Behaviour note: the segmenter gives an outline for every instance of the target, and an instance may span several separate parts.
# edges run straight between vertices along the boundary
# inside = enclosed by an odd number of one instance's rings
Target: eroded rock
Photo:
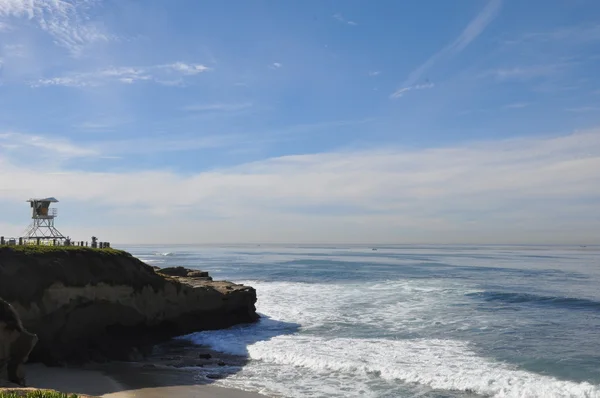
[[[30,355],[30,360],[56,365],[66,362],[112,359],[131,360],[132,354],[139,358],[133,347],[137,347],[144,355],[144,347],[178,336],[202,330],[226,328],[236,324],[256,321],[256,292],[252,287],[185,277],[165,277],[146,264],[127,253],[114,250],[58,250],[30,253],[3,246],[0,250],[0,296],[10,302],[20,315],[24,326],[38,335],[39,341]]]
[[[38,340],[37,336],[28,332],[24,327],[19,316],[13,307],[7,302],[0,298],[0,379],[5,378],[5,385],[7,381],[22,386],[26,386],[25,373],[22,365],[28,360],[29,355],[36,344]]]

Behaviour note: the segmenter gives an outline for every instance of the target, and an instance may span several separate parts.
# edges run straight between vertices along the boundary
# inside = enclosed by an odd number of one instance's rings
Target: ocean
[[[446,398],[489,397],[600,397],[600,247],[500,246],[285,246],[248,245],[244,246],[132,246],[124,248],[147,263],[163,267],[177,265],[209,271],[213,277],[255,286],[258,296],[257,308],[262,317],[257,324],[234,327],[227,330],[202,332],[187,336],[197,344],[210,346],[213,350],[250,357],[249,363],[216,383],[276,397],[400,397]]]

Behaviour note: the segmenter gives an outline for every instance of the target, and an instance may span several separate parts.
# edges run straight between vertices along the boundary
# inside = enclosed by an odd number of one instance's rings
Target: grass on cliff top
[[[76,246],[62,246],[30,245],[0,245],[0,250],[6,250],[34,255],[35,254],[66,252],[73,253],[71,252],[91,253],[89,252],[97,253],[101,253],[105,255],[130,255],[126,252],[121,250],[110,248],[96,248]]]
[[[0,398],[23,398],[21,397],[30,398],[78,398],[77,394],[66,394],[54,391],[40,390],[36,390],[32,391],[22,391],[0,392]]]

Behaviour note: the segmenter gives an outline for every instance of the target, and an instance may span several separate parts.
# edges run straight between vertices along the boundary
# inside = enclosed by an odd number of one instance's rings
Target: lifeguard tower
[[[58,203],[57,199],[53,197],[37,199],[30,199],[26,201],[30,203],[32,211],[32,219],[33,221],[27,229],[22,239],[26,241],[34,240],[38,242],[44,240],[62,241],[66,239],[54,226],[54,220],[57,216],[57,208],[50,208],[51,203]]]

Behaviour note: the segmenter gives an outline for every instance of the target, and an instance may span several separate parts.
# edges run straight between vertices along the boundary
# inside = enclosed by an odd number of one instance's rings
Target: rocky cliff
[[[51,365],[66,361],[116,359],[127,359],[138,349],[171,337],[201,330],[224,328],[240,323],[254,322],[258,319],[255,309],[256,293],[253,288],[226,282],[214,282],[205,274],[189,273],[197,279],[164,275],[126,252],[110,249],[21,247],[0,247],[0,297],[11,303],[20,316],[26,330],[36,334],[39,340],[29,357],[31,361],[40,361]]]

